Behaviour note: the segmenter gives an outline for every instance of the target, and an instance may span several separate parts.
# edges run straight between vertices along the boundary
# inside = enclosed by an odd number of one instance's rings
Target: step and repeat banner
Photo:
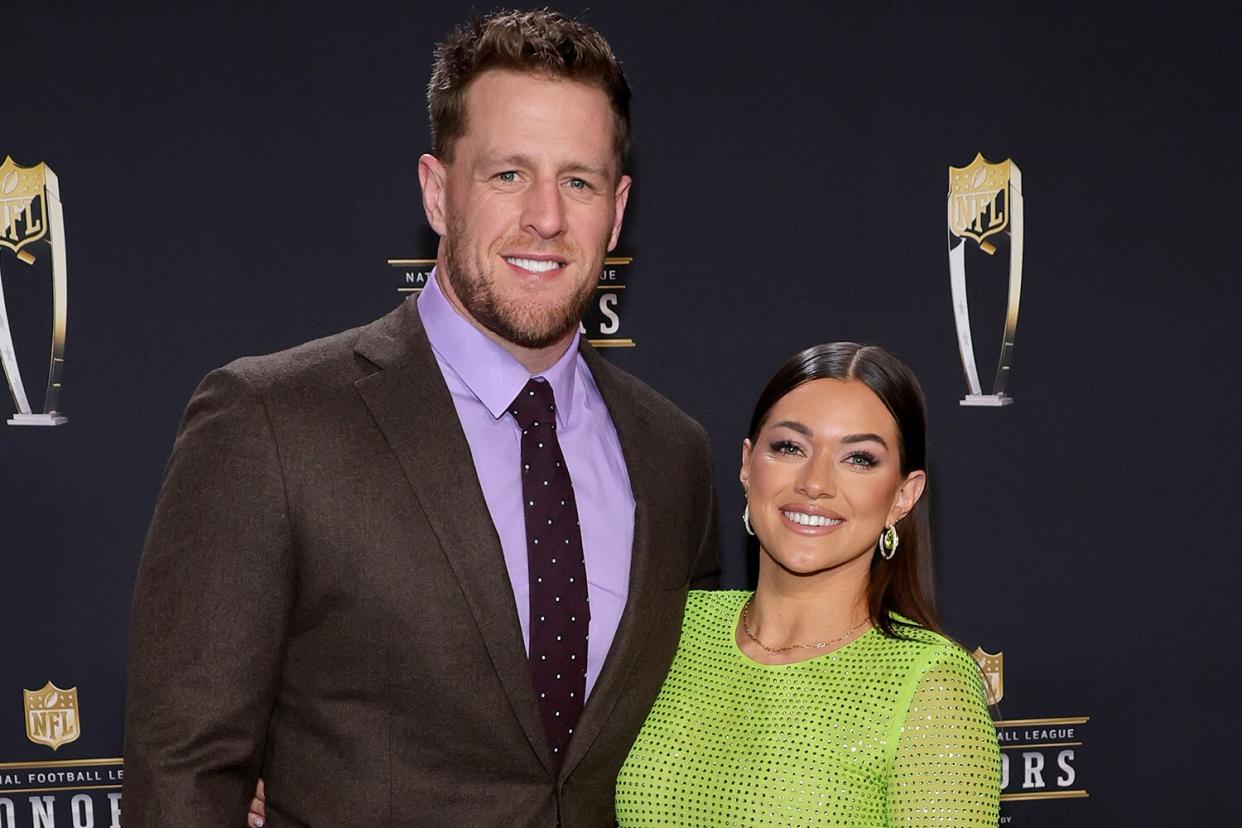
[[[1227,727],[1235,699],[1238,565],[1235,407],[1240,250],[1238,26],[1223,4],[1144,10],[1129,5],[678,3],[653,11],[608,1],[567,7],[608,36],[634,86],[634,185],[622,241],[606,263],[581,331],[609,358],[664,393],[707,427],[715,451],[724,586],[753,585],[757,551],[741,527],[740,446],[755,397],[783,358],[810,344],[846,339],[884,344],[914,366],[928,394],[939,599],[948,631],[973,652],[988,679],[1003,757],[1002,824],[1021,826],[1233,824]],[[128,608],[144,536],[183,405],[204,373],[240,355],[266,353],[373,319],[422,289],[435,259],[435,238],[423,219],[415,162],[430,147],[423,96],[435,42],[474,9],[466,2],[187,7],[0,2],[0,357],[7,386],[0,395],[0,828],[121,826],[123,709]]]

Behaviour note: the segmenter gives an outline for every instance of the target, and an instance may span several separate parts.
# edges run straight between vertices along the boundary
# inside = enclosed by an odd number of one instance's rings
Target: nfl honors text
[[[62,825],[77,828],[121,828],[121,787],[123,776],[120,759],[110,760],[85,760],[65,762],[66,767],[46,767],[52,762],[6,763],[0,766],[0,828],[57,828]],[[106,761],[107,766],[90,766],[90,761]]]

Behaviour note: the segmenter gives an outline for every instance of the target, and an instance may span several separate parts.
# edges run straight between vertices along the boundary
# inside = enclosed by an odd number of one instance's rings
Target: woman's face
[[[925,485],[924,471],[901,474],[897,423],[877,395],[859,380],[820,379],[804,383],[779,400],[769,413],[754,444],[744,440],[740,478],[748,494],[751,523],[767,558],[792,574],[809,575],[851,565],[868,566],[881,531],[912,510]]]

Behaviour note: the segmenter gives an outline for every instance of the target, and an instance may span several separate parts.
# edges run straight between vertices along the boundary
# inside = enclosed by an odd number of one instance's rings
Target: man
[[[205,378],[188,406],[166,474],[139,572],[131,627],[124,800],[126,826],[241,826],[257,777],[265,778],[268,825],[610,825],[615,776],[652,702],[675,650],[687,585],[714,570],[714,501],[710,455],[703,431],[662,397],[596,356],[576,327],[620,229],[631,182],[622,168],[629,133],[628,86],[605,40],[584,25],[546,11],[497,14],[456,32],[438,49],[429,96],[435,150],[418,164],[425,211],[440,240],[435,277],[421,295],[375,323],[272,356],[239,360]]]

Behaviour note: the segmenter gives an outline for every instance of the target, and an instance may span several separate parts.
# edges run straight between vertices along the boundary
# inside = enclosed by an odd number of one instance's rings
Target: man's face
[[[440,262],[447,278],[445,292],[451,302],[500,338],[525,348],[545,348],[571,336],[594,292],[605,256],[616,244],[630,183],[628,176],[619,176],[619,161],[614,149],[614,117],[605,93],[591,84],[493,69],[477,77],[465,91],[466,132],[455,142],[451,164],[424,155],[420,169],[428,218],[442,238]]]

